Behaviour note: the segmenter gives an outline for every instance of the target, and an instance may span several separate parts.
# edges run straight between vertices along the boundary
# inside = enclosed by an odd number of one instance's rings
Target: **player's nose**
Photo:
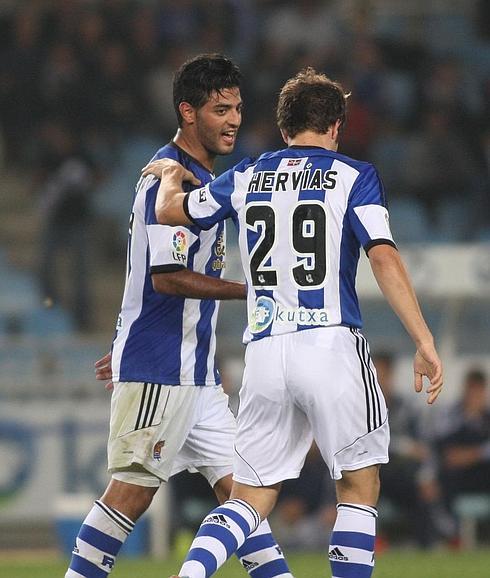
[[[232,110],[228,116],[227,119],[227,123],[230,127],[231,128],[237,128],[240,126],[242,117],[241,112],[236,110]]]

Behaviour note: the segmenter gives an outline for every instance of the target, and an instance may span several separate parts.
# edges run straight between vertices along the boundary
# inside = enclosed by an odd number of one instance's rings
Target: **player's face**
[[[229,89],[224,89],[220,92],[213,92],[206,104],[196,111],[196,128],[199,141],[206,150],[213,155],[223,155],[230,154],[233,150],[235,143],[238,130],[241,123],[242,115],[242,102],[239,88],[231,88]]]

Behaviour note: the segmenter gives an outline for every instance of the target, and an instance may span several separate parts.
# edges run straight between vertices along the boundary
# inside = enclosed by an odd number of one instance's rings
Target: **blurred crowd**
[[[489,108],[489,7],[484,1],[426,3],[414,1],[410,10],[400,3],[383,0],[217,0],[208,3],[203,0],[104,0],[27,0],[6,3],[0,16],[0,103],[3,146],[8,166],[29,166],[45,173],[55,169],[60,157],[52,145],[53,132],[65,130],[102,170],[104,177],[120,167],[122,147],[145,136],[163,144],[173,135],[175,124],[171,86],[173,72],[186,58],[200,52],[220,51],[234,58],[244,71],[245,118],[234,160],[281,145],[274,121],[275,100],[282,82],[302,67],[311,65],[342,82],[351,93],[349,119],[342,141],[342,152],[377,164],[390,198],[417,209],[424,240],[472,240],[490,234],[487,181],[490,153]]]

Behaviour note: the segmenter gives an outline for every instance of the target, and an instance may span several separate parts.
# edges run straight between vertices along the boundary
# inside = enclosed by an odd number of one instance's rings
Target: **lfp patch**
[[[177,252],[182,252],[185,250],[187,243],[186,236],[184,232],[180,230],[173,234],[173,240],[172,242],[174,247]]]

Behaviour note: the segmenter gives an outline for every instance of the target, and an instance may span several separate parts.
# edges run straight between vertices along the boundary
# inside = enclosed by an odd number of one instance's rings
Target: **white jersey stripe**
[[[143,305],[142,301],[138,301],[136,297],[142,294],[146,276],[146,258],[147,246],[137,242],[138,239],[147,238],[144,215],[145,209],[145,197],[148,190],[154,183],[153,177],[140,180],[133,208],[133,213],[138,213],[140,219],[132,218],[133,228],[131,232],[128,249],[131,259],[128,265],[127,278],[123,298],[123,305],[116,329],[118,338],[114,340],[112,352],[112,377],[113,381],[119,381],[119,374],[124,347],[132,325],[139,316]],[[120,326],[121,321],[124,316],[124,324]]]

